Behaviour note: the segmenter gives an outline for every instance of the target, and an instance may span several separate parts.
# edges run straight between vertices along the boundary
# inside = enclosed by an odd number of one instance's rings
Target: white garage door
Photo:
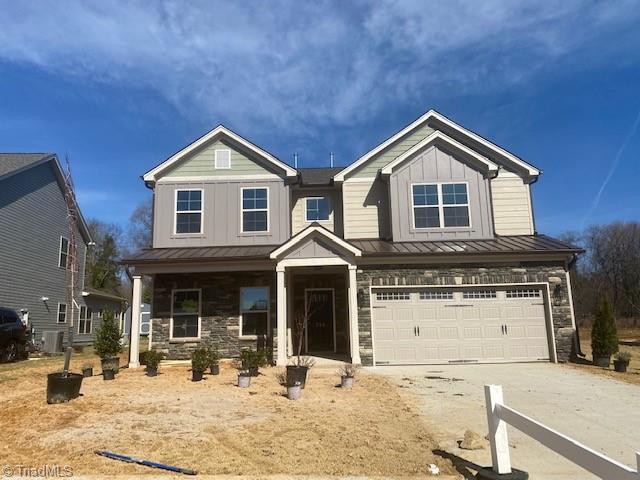
[[[375,360],[377,364],[395,364],[520,361],[549,361],[549,345],[546,324],[544,301],[542,291],[536,288],[490,289],[452,289],[424,288],[420,289],[374,289],[372,293],[372,316],[374,335]]]

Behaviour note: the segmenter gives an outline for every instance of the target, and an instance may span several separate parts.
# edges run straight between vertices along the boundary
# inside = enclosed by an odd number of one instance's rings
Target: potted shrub
[[[341,377],[341,388],[352,388],[354,383],[354,379],[359,369],[359,365],[349,364],[345,364],[340,368],[339,373]]]
[[[66,402],[79,396],[83,378],[83,374],[71,373],[69,370],[72,348],[68,347],[65,353],[64,367],[62,371],[48,374],[47,379],[47,388],[46,392],[48,404],[54,404]]]
[[[311,302],[307,302],[307,309],[303,312],[298,312],[295,317],[295,327],[294,334],[295,340],[296,356],[293,361],[293,364],[286,367],[287,371],[286,377],[287,379],[287,386],[292,386],[298,383],[303,390],[306,383],[308,371],[315,364],[315,360],[301,355],[303,346],[306,319],[311,313]]]
[[[292,385],[288,385],[287,388],[287,398],[290,400],[297,400],[300,398],[301,394],[301,384],[298,382],[296,382]]]
[[[616,372],[620,372],[622,373],[626,372],[631,358],[631,353],[624,351],[616,354],[614,358],[614,368]]]
[[[265,366],[267,362],[266,357],[264,350],[256,350],[246,349],[241,351],[240,356],[241,365],[242,369],[247,370],[251,376],[257,376],[259,373],[259,368]]]
[[[618,343],[617,332],[613,310],[606,295],[601,301],[595,316],[591,334],[591,341],[593,360],[594,365],[607,368],[610,364],[611,355],[615,354],[618,350]]]
[[[112,370],[117,374],[119,367],[119,359],[118,355],[122,350],[121,339],[122,335],[120,331],[119,326],[112,311],[105,311],[103,315],[102,322],[96,333],[94,345],[94,351],[101,359],[103,372],[106,370]]]
[[[219,362],[219,355],[217,351],[217,349],[213,348],[208,350],[209,365],[210,371],[212,375],[217,375],[220,373]]]
[[[82,367],[82,373],[83,377],[92,377],[93,375],[93,364],[91,363],[84,363]]]
[[[203,375],[209,366],[209,357],[207,349],[203,348],[197,348],[192,354],[191,360],[192,364],[192,381],[199,381],[203,379]]]
[[[158,368],[159,364],[162,360],[164,358],[164,354],[160,352],[153,350],[149,350],[145,356],[146,362],[146,375],[150,377],[157,376]]]
[[[251,380],[252,375],[251,374],[248,370],[244,369],[242,367],[238,369],[238,373],[237,386],[241,388],[247,388],[250,386]]]

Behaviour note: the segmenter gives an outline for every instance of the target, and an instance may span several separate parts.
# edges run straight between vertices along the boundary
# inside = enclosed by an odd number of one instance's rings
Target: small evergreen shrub
[[[207,348],[208,359],[209,363],[208,364],[209,367],[213,367],[218,365],[219,363],[219,355],[217,349],[213,348],[209,348],[208,350]]]
[[[155,350],[151,350],[146,353],[145,359],[146,357],[146,364],[147,368],[149,368],[153,370],[157,370],[159,364],[164,358],[164,354]]]
[[[240,356],[241,364],[243,369],[257,368],[266,366],[267,362],[266,354],[264,350],[256,350],[246,349],[241,351]]]
[[[194,350],[191,357],[192,371],[198,373],[203,374],[209,367],[209,356],[207,348],[199,348]]]
[[[619,361],[627,363],[629,363],[631,359],[631,353],[627,351],[623,351],[618,353],[617,353],[614,358]]]
[[[591,333],[591,340],[592,354],[595,356],[610,356],[614,354],[618,351],[618,342],[617,331],[612,306],[606,296],[602,298],[597,310]]]
[[[117,356],[122,350],[121,340],[122,336],[118,324],[112,311],[105,311],[103,315],[102,322],[96,333],[96,336],[94,344],[94,352],[102,359],[110,358]]]

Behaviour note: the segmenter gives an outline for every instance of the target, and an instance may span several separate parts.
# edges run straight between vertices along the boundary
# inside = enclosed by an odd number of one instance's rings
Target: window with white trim
[[[91,334],[93,313],[91,309],[85,306],[81,306],[79,311],[78,334]]]
[[[267,335],[269,326],[269,287],[242,287],[240,291],[240,336],[262,336]]]
[[[534,289],[517,289],[513,290],[506,290],[506,298],[541,298],[542,295],[540,290]]]
[[[242,232],[264,232],[268,231],[268,187],[261,187],[259,188],[243,188],[241,193],[242,197]]]
[[[463,292],[463,299],[493,299],[497,298],[497,292],[492,290],[479,290],[475,291],[469,290]]]
[[[172,318],[171,339],[194,338],[199,338],[200,326],[201,291],[197,289],[185,289],[183,290],[174,290],[172,293]]]
[[[432,291],[428,290],[426,291],[420,291],[419,296],[420,300],[453,300],[453,291]]]
[[[321,221],[328,221],[330,218],[330,214],[331,210],[329,197],[308,197],[305,199],[306,213],[306,222]]]
[[[175,234],[202,233],[202,189],[192,190],[176,190],[176,207],[175,230]]]
[[[58,303],[57,318],[57,322],[60,323],[66,323],[66,319],[67,305],[64,303]]]
[[[69,266],[69,242],[67,238],[60,236],[59,255],[59,267],[67,269]]]
[[[231,151],[227,149],[216,149],[214,153],[215,159],[214,165],[215,169],[231,169]]]
[[[470,226],[468,192],[466,183],[443,183],[439,184],[418,184],[412,185],[413,214],[415,228],[439,228],[466,227]]]
[[[384,291],[382,292],[376,292],[376,299],[380,301],[393,301],[406,300],[410,300],[410,292],[394,291]]]

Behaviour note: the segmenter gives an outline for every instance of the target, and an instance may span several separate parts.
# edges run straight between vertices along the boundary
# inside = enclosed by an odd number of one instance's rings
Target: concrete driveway
[[[458,462],[460,472],[469,478],[472,472],[464,465],[463,460],[486,466],[492,464],[488,442],[483,450],[461,450],[458,445],[466,429],[471,429],[483,437],[488,433],[484,400],[484,384],[498,384],[503,386],[506,404],[606,455],[630,466],[636,467],[635,451],[640,451],[640,387],[558,365],[542,363],[528,364],[402,366],[376,367],[366,370],[389,377],[398,385],[403,395],[417,402],[427,423],[431,425],[443,450]],[[512,466],[529,472],[532,479],[576,480],[597,478],[511,427],[509,427]]]

